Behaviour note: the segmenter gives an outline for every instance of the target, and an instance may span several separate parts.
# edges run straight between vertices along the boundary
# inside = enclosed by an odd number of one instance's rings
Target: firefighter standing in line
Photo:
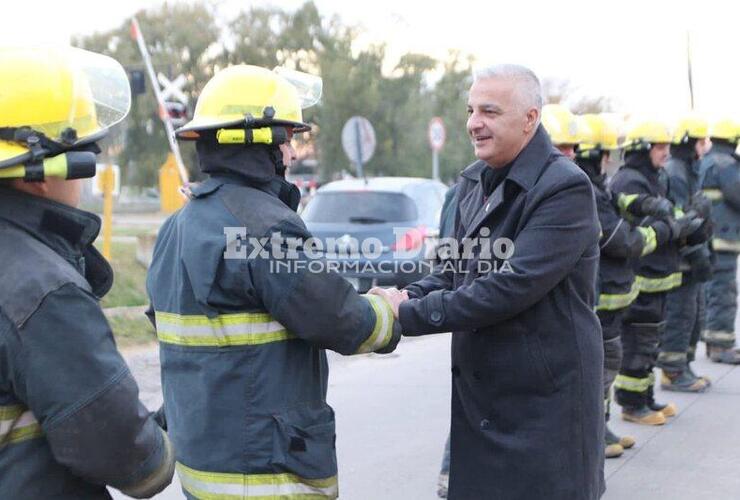
[[[201,170],[211,178],[191,189],[192,201],[166,221],[158,236],[147,284],[160,345],[165,412],[176,452],[177,470],[187,498],[303,498],[336,498],[338,494],[334,412],[326,402],[328,367],[324,348],[348,354],[393,351],[401,335],[393,316],[392,308],[380,297],[359,295],[344,278],[327,270],[323,260],[309,260],[311,235],[295,211],[301,194],[283,178],[296,153],[289,143],[294,133],[311,130],[302,118],[302,107],[318,100],[321,79],[294,72],[280,72],[240,64],[220,71],[204,86],[191,121],[176,132],[180,140],[195,140]]]
[[[580,140],[579,129],[579,123],[575,115],[564,106],[560,104],[547,104],[542,107],[542,115],[541,122],[550,137],[552,144],[564,155],[574,162],[576,154],[576,148]]]
[[[620,371],[615,380],[616,400],[622,407],[623,420],[648,425],[661,425],[678,412],[674,404],[658,404],[654,398],[654,368],[661,333],[665,327],[665,304],[667,292],[680,286],[681,274],[678,269],[679,259],[679,244],[663,245],[652,253],[639,259],[635,267],[636,277],[639,293],[624,315],[622,332],[623,358]],[[625,163],[613,177],[609,187],[615,195],[646,195],[665,199],[667,192],[667,180],[662,169],[669,156],[669,145],[672,139],[671,132],[667,125],[656,121],[645,121],[634,126],[627,134],[625,145]],[[684,240],[699,229],[702,220],[692,214],[684,216],[693,220],[682,220],[680,233],[677,239]],[[640,225],[647,225],[643,219]]]
[[[604,344],[604,386],[605,416],[608,424],[609,417],[611,387],[622,363],[622,347],[620,338],[624,313],[639,293],[632,268],[635,260],[674,240],[680,232],[678,225],[665,220],[671,215],[672,207],[667,200],[643,194],[639,196],[623,196],[621,200],[613,196],[606,186],[605,170],[611,151],[619,151],[618,130],[601,116],[592,114],[579,117],[581,137],[576,156],[576,162],[592,181],[597,202],[597,208],[602,231],[600,242],[600,260],[597,286],[599,297],[596,309],[601,324]],[[605,433],[605,458],[621,457],[625,448],[632,448],[636,442],[632,436],[616,436],[607,425]],[[652,216],[652,220],[646,227],[636,226],[624,218]]]
[[[702,188],[704,195],[712,202],[711,217],[714,228],[712,244],[716,257],[712,279],[706,284],[707,304],[707,314],[706,329],[702,334],[707,347],[707,353],[714,362],[733,364],[740,364],[740,351],[735,347],[736,333],[734,328],[737,311],[737,264],[740,251],[740,158],[736,151],[740,135],[740,123],[731,119],[721,119],[712,124],[709,133],[713,145],[701,163]]]
[[[130,90],[126,73],[116,61],[101,55],[77,49],[25,48],[0,47],[0,221],[0,327],[0,499],[110,499],[106,484],[130,496],[147,499],[169,485],[174,471],[174,456],[166,434],[138,399],[138,387],[119,352],[98,300],[112,287],[113,270],[92,244],[100,231],[100,218],[78,209],[83,178],[95,176],[97,142],[129,112]]]
[[[662,370],[661,387],[666,390],[685,392],[704,392],[710,385],[709,378],[696,376],[689,365],[695,359],[695,350],[705,322],[703,285],[711,276],[711,256],[708,244],[704,242],[694,245],[688,245],[680,249],[681,258],[680,265],[682,276],[681,286],[668,292],[666,300],[666,326],[661,341],[657,364]],[[687,212],[694,210],[707,221],[705,230],[709,231],[709,201],[700,193],[699,174],[699,162],[704,150],[709,124],[699,116],[692,114],[681,119],[674,130],[669,159],[665,168],[669,181],[668,197],[677,209]]]

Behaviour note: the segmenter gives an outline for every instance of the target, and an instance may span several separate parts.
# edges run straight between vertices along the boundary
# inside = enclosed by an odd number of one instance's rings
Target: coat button
[[[452,374],[456,377],[460,375],[460,370],[458,366],[453,366],[451,370]]]
[[[475,380],[480,381],[482,377],[481,378],[481,374],[479,371],[475,370],[476,371],[473,371],[472,375]]]
[[[490,424],[490,421],[487,419],[482,419],[480,423],[480,428],[484,430],[489,428]]]
[[[437,311],[433,311],[430,316],[431,320],[434,322],[438,322],[442,319],[442,315],[441,312]]]

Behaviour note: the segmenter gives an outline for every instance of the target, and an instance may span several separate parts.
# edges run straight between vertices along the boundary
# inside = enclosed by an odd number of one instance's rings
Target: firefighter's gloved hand
[[[660,219],[668,217],[673,214],[673,206],[671,202],[664,198],[660,198],[643,194],[638,196],[628,205],[626,209],[628,213],[637,217],[645,217],[649,216]]]
[[[693,194],[691,200],[692,198],[690,209],[696,211],[701,218],[709,219],[711,214],[712,202],[700,191]]]
[[[703,222],[696,231],[694,231],[687,236],[686,241],[687,245],[692,246],[700,245],[710,240],[712,236],[713,232],[713,228],[711,223],[709,219],[701,218]]]
[[[671,224],[673,220],[669,218],[663,219],[658,219],[651,216],[644,218],[641,224],[642,227],[651,227],[655,232],[657,245],[662,246],[669,242],[673,241],[673,230]]]
[[[705,223],[704,219],[700,218],[696,212],[691,211],[682,217],[670,221],[672,237],[671,239],[678,242],[682,246],[687,244],[687,238],[700,230],[701,226]]]

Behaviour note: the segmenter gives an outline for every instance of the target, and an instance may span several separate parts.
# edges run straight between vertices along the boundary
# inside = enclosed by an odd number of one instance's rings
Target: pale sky
[[[386,43],[391,59],[410,51],[426,53],[442,60],[453,49],[475,55],[481,65],[499,62],[510,62],[528,65],[541,77],[567,79],[584,94],[609,96],[614,99],[620,113],[677,115],[689,110],[686,31],[690,32],[696,109],[709,115],[728,114],[740,115],[740,62],[738,56],[738,25],[740,21],[740,3],[704,0],[700,2],[649,0],[602,1],[568,0],[548,2],[464,0],[449,2],[378,0],[372,2],[349,2],[345,0],[314,0],[323,16],[338,14],[345,23],[360,25],[364,31],[360,43]],[[67,0],[61,2],[45,0],[30,8],[15,1],[4,16],[0,42],[34,39],[46,43],[66,43],[71,35],[103,31],[116,26],[138,9],[164,2],[136,0],[121,1]],[[270,5],[293,11],[303,0],[261,1],[211,0],[221,18],[227,19],[246,5]]]

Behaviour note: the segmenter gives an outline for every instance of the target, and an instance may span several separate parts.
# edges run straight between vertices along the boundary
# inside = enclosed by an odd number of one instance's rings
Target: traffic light
[[[129,70],[129,77],[132,95],[140,95],[146,93],[146,76],[144,70]]]

